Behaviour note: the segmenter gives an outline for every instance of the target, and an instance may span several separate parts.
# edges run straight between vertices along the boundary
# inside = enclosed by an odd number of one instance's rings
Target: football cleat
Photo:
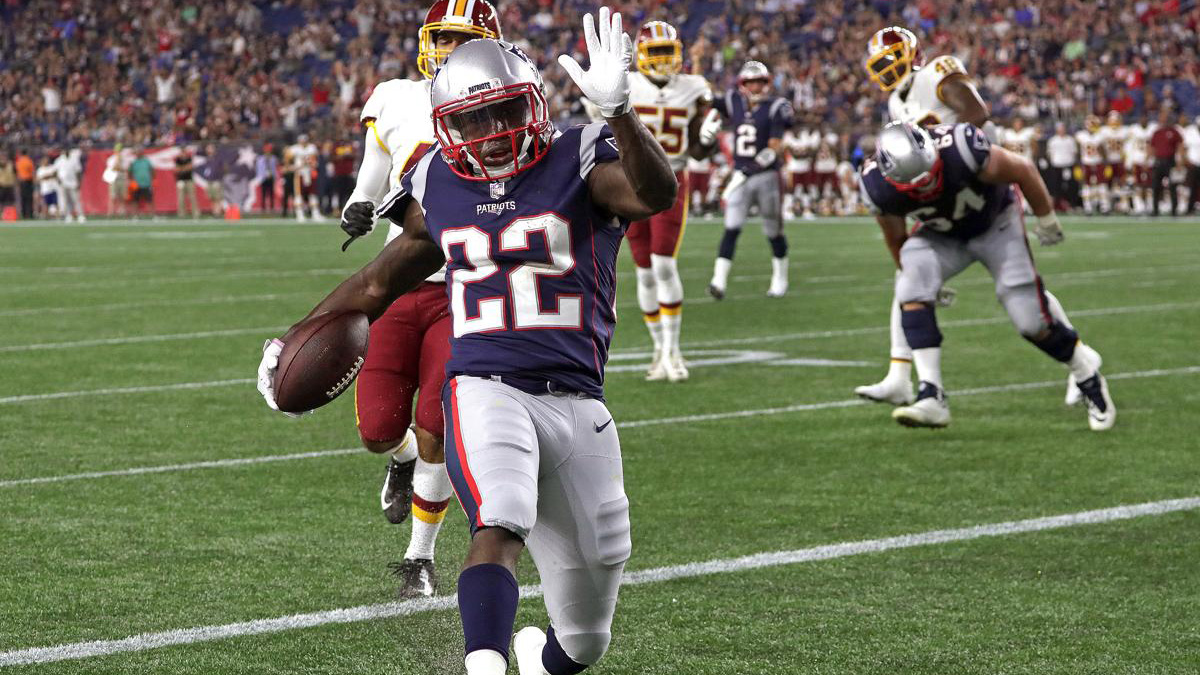
[[[935,385],[922,381],[920,385],[920,392],[915,403],[911,405],[897,408],[892,413],[892,417],[903,426],[916,427],[943,428],[950,423],[950,411],[943,391]]]
[[[407,519],[411,511],[413,491],[413,479],[416,463],[416,459],[405,462],[399,462],[393,457],[389,458],[385,482],[381,491],[381,506],[388,521],[394,524],[400,524]]]
[[[432,597],[437,589],[438,581],[433,561],[429,559],[415,559],[407,558],[402,561],[389,563],[388,567],[392,574],[401,580],[401,585],[398,591],[398,596],[401,600]]]
[[[645,378],[648,381],[659,381],[667,378],[667,373],[665,368],[663,352],[661,349],[655,349],[653,356],[652,361],[648,367]]]
[[[787,294],[789,284],[786,276],[773,275],[768,289],[766,295],[771,298],[780,298]]]
[[[545,633],[539,628],[532,626],[528,626],[517,632],[513,640],[513,651],[516,657],[519,675],[547,675],[542,662],[542,652],[547,640]]]
[[[670,382],[677,382],[686,381],[689,377],[689,373],[684,360],[681,354],[677,352],[663,357],[662,361],[666,377]]]
[[[1067,388],[1064,400],[1065,405],[1072,406],[1079,404],[1083,399],[1083,394],[1077,385],[1077,381],[1073,374],[1068,374]],[[1102,356],[1092,348],[1081,342],[1077,345],[1077,349],[1082,350],[1085,357],[1094,364],[1093,366],[1097,371],[1102,365]]]
[[[862,398],[877,402],[887,403],[897,406],[909,405],[914,402],[915,398],[910,380],[895,378],[886,378],[875,384],[859,386],[854,389],[854,393]]]
[[[719,286],[714,283],[710,283],[708,287],[708,292],[714,299],[719,301],[724,299],[726,291],[724,287]]]
[[[1089,428],[1098,432],[1109,429],[1115,424],[1116,409],[1110,396],[1105,378],[1097,371],[1093,376],[1078,383],[1078,387],[1087,408]]]

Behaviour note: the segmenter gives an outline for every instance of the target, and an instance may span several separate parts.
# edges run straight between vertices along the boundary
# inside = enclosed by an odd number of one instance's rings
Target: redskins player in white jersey
[[[689,157],[700,159],[704,157],[698,140],[700,127],[711,108],[712,94],[708,83],[702,76],[683,73],[682,44],[674,27],[664,21],[650,21],[642,26],[636,41],[636,72],[629,77],[631,103],[645,125],[660,143],[676,173],[680,188],[676,202],[671,208],[648,219],[631,223],[626,236],[636,267],[638,301],[654,345],[654,357],[647,371],[647,380],[685,381],[689,374],[680,350],[681,312],[683,290],[676,259],[686,224],[689,187],[687,164]]]
[[[1105,176],[1104,136],[1100,119],[1092,114],[1085,119],[1085,128],[1076,133],[1076,139],[1080,146],[1080,159],[1083,177],[1081,195],[1085,213],[1090,215],[1098,209],[1103,213],[1107,213],[1109,209],[1109,194]]]
[[[990,119],[990,111],[959,59],[951,55],[939,56],[926,63],[915,35],[905,27],[891,26],[878,31],[869,39],[865,67],[871,81],[889,94],[888,109],[890,120],[907,121],[927,126],[965,122],[981,128],[991,140],[996,141],[999,130]],[[855,393],[866,399],[901,406],[911,404],[915,399],[912,382],[912,352],[903,333],[900,307],[893,296],[890,318],[891,356],[888,374],[879,382],[854,388]],[[1056,320],[1071,328],[1063,309],[1056,297],[1045,292],[1049,310]],[[1069,405],[1081,401],[1073,377],[1068,377],[1066,401]],[[953,302],[954,291],[943,288],[937,301],[945,307]]]
[[[1157,127],[1156,123],[1150,122],[1144,114],[1141,120],[1127,126],[1124,157],[1126,170],[1126,181],[1132,195],[1132,212],[1137,215],[1144,215],[1149,213],[1152,201],[1151,186],[1151,167],[1149,139]]]
[[[1121,115],[1116,111],[1110,111],[1107,116],[1106,123],[1101,130],[1101,134],[1103,141],[1105,160],[1105,173],[1110,192],[1115,201],[1120,204],[1119,211],[1129,213],[1129,190],[1127,189],[1124,153],[1128,134],[1127,128],[1122,124]]]
[[[1005,148],[1032,161],[1036,155],[1038,133],[1036,128],[1026,126],[1023,118],[1015,116],[1011,126],[1001,132],[1001,145]]]
[[[357,379],[355,393],[356,419],[361,441],[369,451],[390,456],[380,503],[389,522],[402,523],[410,513],[414,516],[410,544],[401,562],[388,565],[401,580],[400,598],[432,596],[438,583],[433,563],[435,540],[453,492],[445,468],[441,392],[452,329],[443,271],[430,276],[425,283],[396,301],[371,327],[367,359]],[[419,32],[418,67],[425,80],[394,79],[378,84],[362,110],[361,119],[365,127],[364,156],[355,188],[342,214],[342,229],[355,238],[369,233],[375,224],[375,208],[408,168],[435,142],[430,95],[430,80],[441,62],[460,44],[476,38],[502,38],[497,12],[487,0],[437,0],[431,7]],[[401,233],[400,227],[389,225],[388,243]],[[419,390],[414,414],[413,398]]]

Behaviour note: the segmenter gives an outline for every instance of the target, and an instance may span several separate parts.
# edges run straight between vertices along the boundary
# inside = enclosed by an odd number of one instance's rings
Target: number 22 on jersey
[[[576,294],[555,294],[556,310],[548,312],[542,311],[538,282],[544,278],[563,277],[574,267],[569,223],[555,213],[514,219],[497,234],[499,253],[526,251],[530,249],[530,236],[544,235],[548,260],[525,262],[514,266],[507,274],[506,292],[479,299],[473,311],[468,311],[466,294],[469,286],[489,279],[501,269],[491,255],[493,236],[478,227],[472,226],[448,229],[442,233],[441,243],[446,259],[461,263],[465,268],[451,270],[450,287],[454,336],[507,330],[507,303],[511,303],[514,329],[581,329],[582,297]]]

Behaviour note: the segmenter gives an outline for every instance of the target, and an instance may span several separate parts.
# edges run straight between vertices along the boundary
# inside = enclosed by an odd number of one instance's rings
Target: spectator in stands
[[[21,218],[31,220],[34,216],[34,187],[36,168],[32,159],[24,150],[17,150],[15,165],[19,191]]]
[[[1074,170],[1079,154],[1078,145],[1074,137],[1067,132],[1066,123],[1058,122],[1055,126],[1055,134],[1046,142],[1046,157],[1050,168],[1047,174],[1048,187],[1058,210],[1067,211],[1074,205],[1076,190],[1074,186]]]
[[[184,146],[179,146],[175,161],[174,176],[176,184],[177,204],[177,216],[182,217],[185,212],[185,201],[190,204],[189,209],[192,218],[199,218],[199,212],[194,175],[194,159],[189,149]]]
[[[1178,213],[1178,185],[1171,180],[1171,174],[1175,166],[1183,141],[1181,130],[1171,121],[1171,111],[1164,107],[1159,114],[1158,127],[1150,137],[1150,146],[1154,160],[1152,171],[1152,212],[1155,217],[1159,215],[1162,200],[1164,184],[1170,189],[1171,215]]]
[[[274,149],[271,143],[264,143],[261,154],[256,158],[255,174],[255,181],[258,185],[260,190],[260,207],[262,211],[273,211],[276,207],[276,176],[278,168],[278,158],[274,153]]]
[[[144,212],[154,213],[154,208],[152,187],[153,183],[153,167],[150,161],[146,156],[144,148],[139,148],[136,153],[136,158],[131,164],[129,170],[130,185],[132,189],[135,215],[140,215]]]
[[[205,181],[204,188],[210,201],[211,213],[219,218],[223,213],[224,201],[224,187],[223,182],[226,171],[223,161],[220,157],[215,145],[211,143],[205,146],[205,161],[198,170],[200,175]]]
[[[14,162],[7,152],[0,151],[0,215],[7,209],[12,208],[15,212],[17,194],[16,189],[17,180]]]
[[[1184,130],[1183,137],[1187,167],[1186,185],[1188,190],[1188,199],[1187,212],[1190,216],[1195,213],[1197,204],[1200,203],[1200,117],[1196,117]]]

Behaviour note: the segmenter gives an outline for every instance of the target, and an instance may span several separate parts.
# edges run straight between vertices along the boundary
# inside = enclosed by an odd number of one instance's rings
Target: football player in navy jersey
[[[896,287],[904,333],[911,347],[920,386],[916,403],[894,409],[892,417],[905,426],[945,427],[951,419],[942,384],[940,361],[941,336],[933,309],[941,284],[978,260],[993,276],[997,297],[1020,334],[1054,359],[1067,365],[1084,397],[1091,430],[1107,430],[1114,424],[1116,411],[1100,371],[1101,355],[1081,341],[1073,328],[1050,313],[1041,279],[1036,270],[1026,238],[1020,205],[1013,195],[1013,184],[1019,186],[1038,220],[1033,231],[1043,246],[1057,244],[1064,238],[1049,193],[1035,166],[1025,158],[991,144],[981,130],[971,124],[940,125],[929,130],[909,122],[891,122],[881,131],[874,160],[865,162],[860,175],[864,202],[875,213],[900,274]],[[911,236],[906,231],[906,216],[918,223]]]
[[[773,257],[771,281],[767,293],[771,297],[782,297],[788,289],[787,240],[783,233],[781,213],[782,191],[779,157],[783,134],[792,126],[793,110],[785,98],[770,95],[770,71],[760,61],[748,61],[739,71],[738,86],[713,102],[713,109],[719,113],[719,117],[712,116],[701,126],[699,139],[702,147],[712,149],[724,119],[733,129],[732,148],[734,171],[725,190],[725,227],[709,288],[710,295],[719,300],[724,298],[737,242],[751,206],[757,204],[763,221],[763,231],[771,247]]]
[[[404,229],[375,259],[336,289],[310,313],[361,311],[377,319],[394,299],[446,263],[453,332],[443,397],[447,467],[473,537],[457,587],[469,675],[497,675],[505,673],[519,593],[514,571],[521,550],[527,546],[540,573],[549,620],[547,633],[531,626],[518,633],[513,646],[522,673],[574,674],[597,662],[607,649],[621,574],[631,550],[628,509],[615,424],[603,401],[604,368],[614,327],[615,268],[619,244],[629,222],[669,209],[679,187],[664,150],[631,110],[627,74],[633,48],[618,15],[601,8],[599,34],[589,13],[583,27],[591,64],[586,72],[567,55],[558,59],[586,96],[602,109],[606,122],[555,132],[537,68],[515,45],[486,38],[459,45],[436,74],[431,89],[436,143],[381,205],[380,212]]]

